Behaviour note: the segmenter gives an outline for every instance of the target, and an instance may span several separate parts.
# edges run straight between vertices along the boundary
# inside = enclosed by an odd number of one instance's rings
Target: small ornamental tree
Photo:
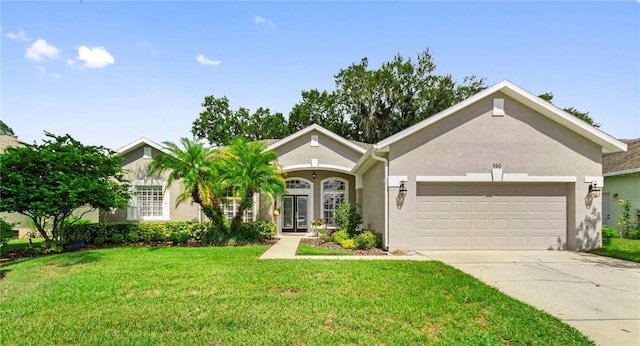
[[[54,241],[61,245],[67,244],[70,240],[65,229],[66,221],[75,210],[81,207],[104,210],[126,207],[130,198],[128,182],[125,178],[125,171],[120,167],[121,158],[116,157],[114,151],[102,146],[86,146],[68,135],[58,136],[45,132],[47,139],[40,145],[34,144],[21,147],[9,147],[0,157],[0,211],[20,213],[31,219],[38,232],[49,242]]]

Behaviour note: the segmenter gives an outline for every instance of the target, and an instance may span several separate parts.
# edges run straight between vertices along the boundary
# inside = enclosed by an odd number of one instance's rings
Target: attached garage
[[[565,184],[529,184],[525,185],[505,184],[418,184],[417,189],[417,250],[476,250],[480,249],[491,250],[537,250],[550,249],[559,250],[565,247],[567,236],[567,201]]]

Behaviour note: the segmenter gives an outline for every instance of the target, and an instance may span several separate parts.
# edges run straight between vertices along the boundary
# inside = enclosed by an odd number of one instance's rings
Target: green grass
[[[267,246],[217,248],[127,247],[75,252],[14,262],[3,267],[7,276],[0,283],[0,345],[203,345],[207,344],[276,345],[327,345],[331,344],[376,345],[443,344],[448,345],[582,345],[593,344],[585,336],[556,318],[513,299],[461,272],[439,262],[393,261],[285,260],[257,260]]]
[[[354,254],[348,251],[334,250],[321,247],[307,244],[300,243],[297,249],[296,255],[333,255],[350,256]]]
[[[5,248],[2,250],[7,251],[26,248],[30,247],[29,242],[29,238],[21,238],[23,239],[18,239],[10,240],[7,244]],[[44,243],[45,239],[43,238],[32,238],[32,243],[34,247],[39,247]]]
[[[614,238],[609,246],[604,246],[600,249],[592,250],[591,253],[599,255],[627,260],[636,262],[640,262],[640,240],[627,239],[619,238]]]

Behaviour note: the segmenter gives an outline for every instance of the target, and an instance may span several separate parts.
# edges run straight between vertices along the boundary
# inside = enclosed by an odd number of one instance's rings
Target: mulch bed
[[[388,253],[381,249],[377,248],[373,248],[368,250],[350,249],[346,249],[339,245],[331,242],[326,242],[322,240],[315,238],[302,238],[300,243],[321,247],[332,250],[336,250],[350,252],[355,255],[362,256],[384,256]]]

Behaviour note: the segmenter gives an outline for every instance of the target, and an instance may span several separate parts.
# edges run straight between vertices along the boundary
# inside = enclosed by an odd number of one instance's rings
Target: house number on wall
[[[493,163],[493,167],[494,169],[498,169],[502,168],[502,164],[500,163]]]

